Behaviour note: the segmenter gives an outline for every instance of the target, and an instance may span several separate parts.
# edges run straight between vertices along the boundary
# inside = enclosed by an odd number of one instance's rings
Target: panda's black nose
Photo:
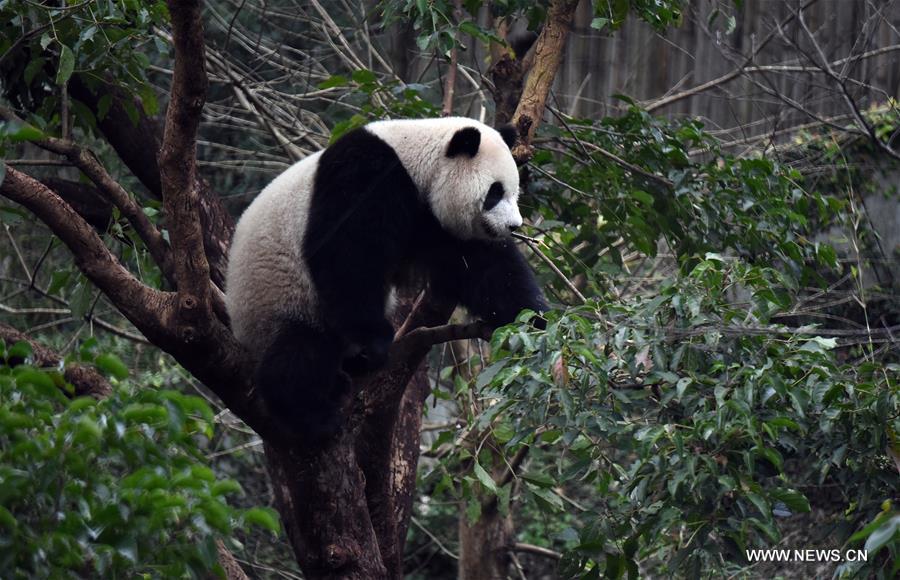
[[[520,227],[520,225],[509,225],[508,228],[510,232],[514,232],[518,230]]]

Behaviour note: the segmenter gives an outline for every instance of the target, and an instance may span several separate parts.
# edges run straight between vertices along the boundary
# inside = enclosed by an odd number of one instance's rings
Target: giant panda
[[[532,272],[509,235],[523,223],[518,207],[519,175],[510,150],[515,134],[511,127],[499,131],[469,118],[377,121],[345,134],[326,149],[305,158],[274,179],[247,208],[237,224],[230,251],[226,282],[226,305],[235,337],[249,350],[256,368],[254,380],[274,420],[289,432],[316,440],[334,435],[342,425],[341,406],[349,394],[351,376],[376,370],[385,364],[395,330],[388,321],[393,289],[425,276],[434,293],[464,305],[470,313],[495,326],[511,323],[523,308],[542,312],[548,307]]]

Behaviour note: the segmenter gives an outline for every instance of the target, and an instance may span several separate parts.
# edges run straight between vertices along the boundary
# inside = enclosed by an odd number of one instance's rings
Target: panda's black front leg
[[[379,282],[379,275],[375,272],[370,272],[368,279],[365,273],[358,270],[344,270],[341,275],[321,285],[321,292],[326,325],[343,340],[342,368],[352,374],[363,374],[380,368],[386,363],[389,349],[393,341],[395,330],[385,316],[385,308],[387,297],[387,287]]]
[[[344,370],[351,374],[356,375],[362,374],[376,370],[384,366],[387,361],[389,349],[393,341],[395,332],[393,327],[382,315],[381,320],[347,325],[341,332],[346,342],[342,366]]]
[[[431,270],[431,283],[437,293],[458,301],[472,313],[495,327],[513,322],[518,314],[525,309],[542,312],[549,308],[530,267],[511,239],[494,241],[470,241],[457,243],[442,249]],[[540,327],[544,321],[540,320],[535,323]]]
[[[363,374],[380,368],[386,363],[389,349],[394,337],[394,329],[385,316],[388,293],[387,274],[391,260],[385,258],[382,252],[370,249],[368,253],[360,252],[358,248],[365,247],[360,239],[355,253],[348,250],[336,254],[344,256],[343,260],[311,260],[313,277],[315,281],[324,323],[328,329],[343,339],[342,368],[352,374]]]

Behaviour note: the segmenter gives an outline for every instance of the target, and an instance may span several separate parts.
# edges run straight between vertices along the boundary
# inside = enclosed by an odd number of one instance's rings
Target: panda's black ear
[[[473,158],[477,153],[480,145],[481,135],[478,129],[474,127],[467,127],[457,131],[451,139],[447,149],[446,155],[451,158],[463,154]]]
[[[503,140],[511,150],[514,145],[518,136],[518,132],[514,126],[510,125],[504,125],[496,129],[498,130]]]

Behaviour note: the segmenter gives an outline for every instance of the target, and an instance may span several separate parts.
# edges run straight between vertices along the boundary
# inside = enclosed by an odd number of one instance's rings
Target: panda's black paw
[[[362,326],[347,334],[347,344],[344,354],[342,366],[345,371],[353,375],[365,374],[382,368],[387,362],[389,350],[394,338],[394,329],[386,320],[381,323],[366,326]]]

